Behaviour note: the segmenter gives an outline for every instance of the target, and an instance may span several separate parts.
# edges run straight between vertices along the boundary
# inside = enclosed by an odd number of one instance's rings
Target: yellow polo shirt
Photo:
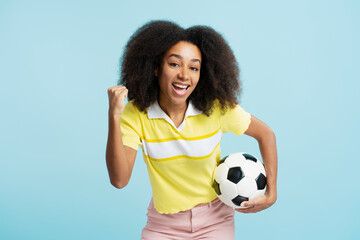
[[[174,213],[190,209],[198,204],[210,202],[217,197],[212,187],[212,175],[217,163],[221,159],[220,141],[224,133],[231,132],[240,135],[246,131],[251,121],[251,115],[243,110],[239,105],[222,115],[218,102],[212,114],[208,117],[189,103],[183,123],[177,128],[172,121],[156,102],[149,107],[147,114],[141,111],[130,101],[126,105],[121,117],[121,127],[123,144],[136,150],[140,144],[143,151],[143,158],[146,164],[152,188],[152,195],[155,209],[160,213]]]

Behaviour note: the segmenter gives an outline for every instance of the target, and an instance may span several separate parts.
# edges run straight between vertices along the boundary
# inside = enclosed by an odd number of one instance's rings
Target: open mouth
[[[188,89],[189,89],[190,85],[185,85],[174,83],[172,83],[172,86],[176,94],[181,95],[187,94],[186,93]]]

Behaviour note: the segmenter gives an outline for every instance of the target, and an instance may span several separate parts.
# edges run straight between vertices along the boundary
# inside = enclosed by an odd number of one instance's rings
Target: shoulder
[[[135,105],[134,100],[130,100],[132,101],[128,101],[125,106],[124,111],[124,112],[129,113],[136,114],[134,113],[139,114],[145,114]]]
[[[220,99],[215,99],[213,103],[213,107],[212,110],[213,114],[217,115],[217,116],[221,117],[232,112],[237,110],[242,107],[237,103],[233,104],[227,103],[229,102],[222,103],[218,100]]]
[[[121,114],[123,120],[127,119],[128,120],[133,120],[131,121],[137,120],[143,117],[143,115],[145,115],[145,113],[144,113],[134,104],[134,100],[132,100],[126,103],[123,113]]]
[[[135,110],[136,107],[134,103],[134,100],[130,100],[132,101],[128,101],[126,104],[125,108],[127,108]]]

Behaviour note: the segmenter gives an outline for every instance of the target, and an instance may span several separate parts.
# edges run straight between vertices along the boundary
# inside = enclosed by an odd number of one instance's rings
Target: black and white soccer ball
[[[255,157],[247,153],[233,153],[222,159],[214,170],[213,179],[213,187],[219,199],[228,206],[235,208],[247,208],[240,206],[243,201],[248,201],[264,194],[266,190],[266,174],[263,163]]]

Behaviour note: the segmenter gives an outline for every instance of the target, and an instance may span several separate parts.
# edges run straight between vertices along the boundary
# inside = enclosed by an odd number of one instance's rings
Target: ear
[[[158,68],[157,66],[154,70],[154,74],[157,78],[158,76]]]

